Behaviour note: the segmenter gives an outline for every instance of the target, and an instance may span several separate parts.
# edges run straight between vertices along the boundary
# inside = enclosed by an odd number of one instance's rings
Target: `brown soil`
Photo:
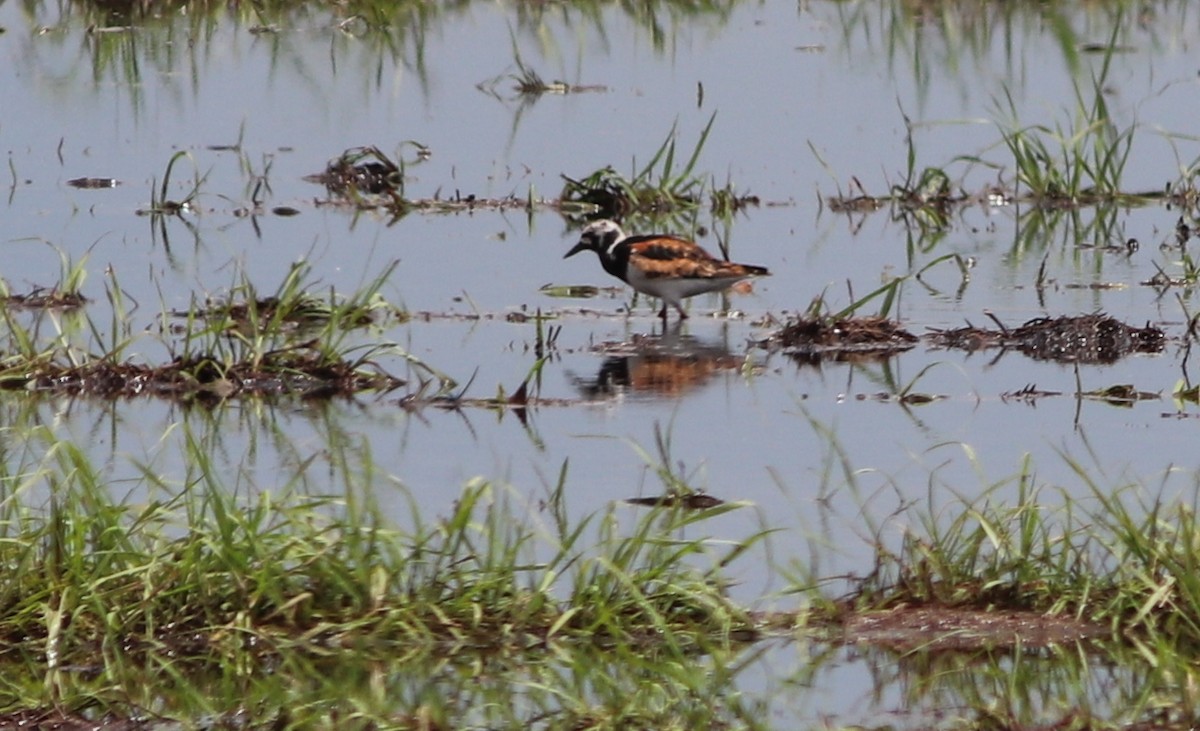
[[[890,610],[849,615],[842,624],[843,640],[848,643],[859,643],[905,651],[917,649],[939,651],[1014,647],[1019,645],[1028,648],[1070,643],[1111,636],[1111,631],[1106,627],[1070,618],[1023,611],[964,609],[926,606],[922,607],[901,607]]]

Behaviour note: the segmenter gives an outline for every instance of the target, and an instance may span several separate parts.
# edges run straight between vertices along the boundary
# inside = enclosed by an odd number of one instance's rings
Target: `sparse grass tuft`
[[[1087,102],[1077,85],[1077,115],[1070,128],[1057,127],[1054,131],[1042,125],[1023,127],[1012,126],[1001,131],[1004,144],[1011,155],[1016,177],[1017,193],[1026,195],[1039,205],[1054,207],[1074,207],[1104,202],[1123,202],[1127,197],[1121,187],[1123,173],[1131,151],[1135,127],[1118,130],[1110,117],[1102,88],[1102,76],[1093,82],[1091,103]],[[1008,91],[1005,96],[1010,118],[1017,119],[1016,105]]]
[[[145,215],[160,216],[176,216],[188,211],[192,210],[192,204],[200,194],[200,190],[207,178],[207,174],[201,175],[195,161],[188,151],[180,151],[172,155],[165,169],[160,186],[156,192],[154,180],[151,185],[151,200],[149,208],[138,213]],[[186,192],[183,198],[178,200],[169,197],[172,174],[177,163],[185,158],[192,162],[193,172],[193,178],[191,186]]]
[[[82,288],[87,275],[86,265],[87,257],[82,257],[79,261],[75,261],[65,252],[59,250],[60,268],[59,282],[49,288],[37,287],[27,294],[14,294],[6,282],[0,278],[0,304],[9,308],[35,310],[49,309],[60,310],[72,310],[80,308],[87,304],[88,298],[82,294]]]
[[[454,381],[392,343],[365,342],[355,337],[356,329],[404,318],[406,313],[385,302],[380,292],[396,265],[389,265],[365,286],[346,298],[331,290],[319,297],[307,263],[295,264],[272,296],[260,297],[252,283],[244,279],[232,288],[229,298],[180,312],[163,313],[165,322],[161,337],[172,360],[162,365],[140,363],[127,352],[136,339],[129,328],[125,296],[111,269],[105,291],[113,308],[108,332],[86,316],[57,319],[53,312],[36,311],[30,323],[3,307],[3,358],[0,362],[0,389],[114,398],[150,395],[171,399],[215,401],[234,396],[278,396],[329,397],[366,391],[389,392],[410,382],[387,373],[379,360],[396,358],[412,372],[419,392],[426,393],[434,383],[439,395],[454,387]],[[64,281],[78,286],[86,272],[83,262],[74,265],[64,258]],[[48,323],[53,328],[51,337],[41,334]]]
[[[646,165],[639,168],[635,165],[632,177],[625,177],[610,166],[598,170],[579,180],[564,176],[565,184],[559,200],[566,210],[585,212],[589,217],[603,217],[625,220],[638,217],[658,222],[694,214],[705,202],[719,216],[728,215],[746,205],[752,205],[758,201],[754,196],[737,194],[730,183],[718,191],[694,170],[715,121],[715,113],[710,118],[691,153],[682,166],[677,166],[677,133],[675,125]]]

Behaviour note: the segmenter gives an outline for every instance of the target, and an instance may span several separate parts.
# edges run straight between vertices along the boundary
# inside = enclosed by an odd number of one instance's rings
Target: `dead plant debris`
[[[960,651],[984,648],[1043,647],[1111,637],[1111,632],[1107,627],[1066,616],[1055,616],[1030,611],[1010,610],[986,610],[937,606],[919,606],[849,614],[842,624],[843,640],[848,643],[861,643],[906,652],[919,649],[925,651]]]
[[[73,187],[80,189],[103,189],[114,188],[121,184],[121,181],[113,178],[93,177],[81,177],[73,179],[67,181],[67,185]]]
[[[799,316],[778,331],[759,343],[760,347],[772,349],[781,348],[794,352],[831,354],[838,352],[884,352],[892,354],[912,348],[919,338],[905,330],[895,321],[880,317],[839,318]]]
[[[328,162],[323,172],[305,177],[306,181],[324,185],[331,196],[344,197],[367,195],[402,195],[404,183],[403,172],[399,166],[375,146],[368,146],[348,149],[339,156]]]
[[[0,389],[85,396],[108,399],[148,396],[182,400],[190,399],[213,400],[250,396],[298,396],[304,398],[328,398],[351,395],[370,390],[386,392],[405,385],[404,381],[377,370],[365,370],[343,361],[331,361],[316,351],[290,349],[267,354],[257,361],[226,364],[217,359],[200,357],[178,358],[170,364],[159,366],[99,361],[78,365],[39,363],[36,368],[17,366],[0,373]]]
[[[1032,405],[1040,398],[1061,396],[1063,392],[1039,389],[1035,384],[1028,384],[1017,391],[1005,392],[1000,395],[1002,402],[1015,401],[1023,401]]]
[[[935,168],[927,168],[916,182],[906,185],[896,185],[885,195],[870,194],[856,178],[852,179],[855,193],[829,195],[822,200],[834,213],[869,214],[887,208],[903,215],[916,215],[925,222],[946,226],[951,214],[968,207],[979,206],[992,208],[1020,204],[1043,210],[1073,210],[1110,203],[1134,206],[1158,202],[1183,207],[1195,198],[1194,192],[1182,190],[1106,191],[1091,188],[1073,192],[1049,190],[1043,193],[1025,192],[1011,185],[987,185],[974,192],[952,187],[944,172]]]
[[[672,508],[677,507],[687,510],[702,510],[717,507],[724,504],[723,500],[704,493],[678,494],[673,493],[659,496],[628,498],[623,501],[631,505],[642,507],[657,507]]]
[[[39,287],[27,294],[15,294],[0,297],[0,303],[7,307],[17,309],[49,309],[68,310],[81,308],[87,304],[88,299],[77,291],[65,291],[54,288],[47,289]]]
[[[45,708],[28,708],[0,713],[0,731],[23,729],[37,729],[43,731],[132,731],[136,729],[149,729],[161,725],[142,720],[120,717],[113,714],[106,714],[100,718],[91,718],[57,709]]]
[[[999,329],[978,328],[969,323],[966,327],[947,330],[934,330],[929,337],[936,346],[969,350],[992,348],[1016,349],[1034,359],[1071,363],[1112,363],[1131,353],[1159,353],[1165,345],[1165,332],[1147,323],[1143,328],[1130,326],[1102,313],[1084,315],[1035,318],[1016,328],[1009,328],[993,317]]]
[[[994,348],[1017,350],[1034,359],[1063,363],[1108,364],[1134,353],[1160,353],[1165,346],[1166,335],[1163,330],[1148,323],[1142,327],[1131,326],[1102,313],[1084,315],[1034,318],[1015,328],[1007,327],[988,312],[998,327],[994,329],[981,328],[968,323],[965,327],[933,331],[920,338],[903,329],[897,322],[880,317],[842,318],[799,316],[757,344],[766,350],[782,349],[803,364],[818,366],[827,359],[886,358],[911,348],[921,339],[936,347],[973,351]],[[1005,398],[1032,400],[1043,395],[1058,395],[1025,390],[1005,394]],[[1137,392],[1135,396],[1098,395],[1102,398],[1124,400],[1156,399],[1159,395]]]

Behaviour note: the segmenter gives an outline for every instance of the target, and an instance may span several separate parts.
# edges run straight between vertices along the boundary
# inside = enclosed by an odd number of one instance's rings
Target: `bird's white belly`
[[[627,282],[635,289],[643,293],[672,302],[676,302],[695,295],[725,289],[742,277],[715,278],[711,279],[689,278],[646,277],[634,267],[630,267],[627,273]]]

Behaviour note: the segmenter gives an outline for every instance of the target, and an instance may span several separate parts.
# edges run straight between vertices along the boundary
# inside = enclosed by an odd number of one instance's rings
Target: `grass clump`
[[[132,334],[121,288],[112,273],[106,287],[112,310],[108,333],[90,318],[71,312],[60,319],[54,310],[38,310],[31,324],[20,321],[4,308],[4,358],[0,360],[0,390],[20,390],[111,398],[149,395],[173,399],[215,401],[234,396],[346,396],[365,391],[389,392],[409,382],[388,373],[378,360],[396,357],[409,366],[424,394],[435,384],[438,395],[453,387],[454,381],[390,343],[360,342],[354,331],[405,317],[405,313],[386,302],[380,292],[396,265],[389,265],[373,280],[348,297],[331,290],[318,296],[308,263],[295,264],[272,295],[264,296],[245,278],[231,288],[228,298],[194,305],[185,311],[164,312],[161,335],[170,360],[165,364],[142,363],[129,352],[139,337]],[[53,330],[50,338],[41,335],[44,329]]]
[[[736,194],[731,183],[719,190],[708,184],[705,177],[695,172],[696,165],[715,121],[715,113],[703,129],[695,146],[682,166],[677,167],[676,130],[674,126],[647,164],[634,170],[632,177],[625,177],[610,166],[595,171],[583,178],[576,180],[564,175],[565,184],[560,197],[560,206],[565,210],[586,210],[590,216],[626,220],[641,216],[653,221],[695,213],[707,200],[710,208],[720,216],[728,216],[743,206],[758,203],[754,196]]]
[[[879,542],[875,569],[852,593],[852,604],[860,609],[878,609],[905,605],[1024,611],[1070,617],[1143,642],[1168,644],[1176,650],[1190,652],[1200,644],[1200,535],[1195,504],[1168,501],[1160,496],[1147,499],[1144,486],[1134,483],[1112,489],[1095,483],[1078,465],[1070,464],[1089,489],[1090,498],[1074,500],[1066,490],[1039,484],[1028,460],[1013,479],[994,484],[977,499],[956,501],[945,510],[923,515],[918,529],[906,530],[896,552]],[[1015,501],[1001,500],[997,493],[1015,487]]]
[[[58,254],[60,265],[59,279],[57,283],[49,287],[35,287],[27,294],[14,293],[7,282],[0,278],[0,304],[7,308],[18,310],[52,310],[63,311],[80,309],[90,301],[82,292],[87,275],[86,256],[75,262],[67,253],[60,250]]]
[[[1069,130],[1058,128],[1053,130],[1041,125],[1002,130],[1003,142],[1011,155],[1015,171],[1018,196],[1024,194],[1037,204],[1055,207],[1074,207],[1105,202],[1134,202],[1143,197],[1124,194],[1121,186],[1123,173],[1132,149],[1134,126],[1119,131],[1112,120],[1103,93],[1103,75],[1093,82],[1092,100],[1089,104],[1076,87],[1079,116]],[[1015,101],[1005,92],[1010,115],[1016,117]]]
[[[170,216],[178,216],[185,212],[193,211],[195,202],[208,175],[202,175],[190,153],[186,151],[180,151],[173,154],[166,166],[161,182],[156,192],[153,180],[151,187],[151,199],[149,207],[138,211],[139,215],[148,215],[153,217]],[[175,165],[184,158],[192,162],[193,176],[190,187],[186,191],[184,197],[178,200],[169,197],[171,178]]]
[[[169,479],[149,464],[141,466],[143,504],[113,499],[114,487],[77,447],[38,427],[27,435],[21,460],[6,452],[0,487],[0,633],[8,644],[0,708],[35,713],[54,707],[91,720],[110,714],[131,719],[150,709],[161,719],[229,718],[248,713],[255,724],[305,725],[347,717],[404,726],[424,719],[441,727],[526,725],[551,719],[557,727],[691,728],[750,721],[738,704],[719,699],[736,669],[717,671],[739,651],[735,630],[753,625],[747,613],[723,595],[722,563],[701,534],[707,513],[654,509],[628,527],[616,508],[578,521],[567,519],[565,473],[544,504],[549,526],[540,530],[509,490],[479,479],[466,485],[446,515],[428,521],[414,509],[407,529],[388,524],[369,496],[381,487],[368,461],[348,450],[332,453],[333,470],[353,482],[342,496],[314,495],[307,486],[310,461],[269,489],[241,492],[223,483],[211,458],[215,446],[185,430],[184,474]],[[380,696],[372,668],[386,662],[389,693]],[[648,675],[657,678],[653,693],[635,693]]]

